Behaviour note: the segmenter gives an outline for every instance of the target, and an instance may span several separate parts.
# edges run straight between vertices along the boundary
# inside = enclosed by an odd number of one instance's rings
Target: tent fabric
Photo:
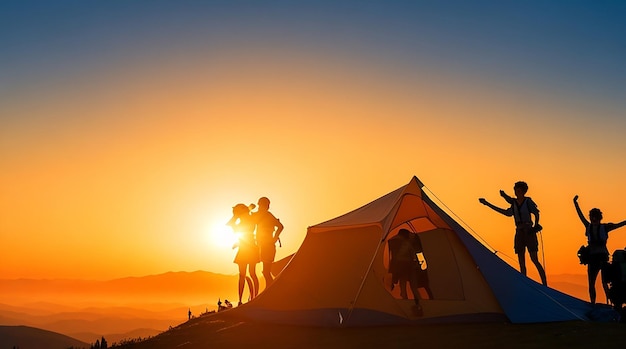
[[[272,285],[250,302],[234,309],[249,317],[272,322],[325,326],[346,326],[483,321],[509,321],[515,323],[547,322],[588,319],[585,314],[592,308],[589,303],[544,286],[522,275],[484,246],[429,198],[422,190],[423,184],[414,176],[408,184],[346,214],[310,227],[300,248],[289,260]],[[420,284],[416,295],[407,287],[406,295],[402,295],[401,282],[395,283],[389,269],[389,254],[387,241],[397,235],[399,229],[408,229],[424,248],[416,255],[420,262]],[[424,314],[415,313],[414,297],[419,297]]]
[[[271,266],[271,273],[274,277],[278,276],[283,269],[287,266],[294,254],[285,257],[277,261],[274,261]]]

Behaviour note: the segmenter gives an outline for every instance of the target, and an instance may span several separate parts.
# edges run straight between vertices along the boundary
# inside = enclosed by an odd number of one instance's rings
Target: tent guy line
[[[493,252],[493,254],[502,256],[509,260],[512,263],[516,263],[517,260],[511,256],[501,251],[496,250],[493,246],[490,245],[488,241],[479,234],[455,212],[446,205],[431,189],[424,185],[423,188],[427,190],[437,201],[440,204],[451,214],[467,229],[471,232],[473,236],[483,243],[484,247],[485,246]]]

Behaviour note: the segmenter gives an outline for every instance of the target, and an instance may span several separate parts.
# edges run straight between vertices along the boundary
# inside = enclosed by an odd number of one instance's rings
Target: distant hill
[[[21,325],[39,328],[61,333],[92,344],[103,335],[111,344],[124,339],[153,336],[187,320],[189,310],[196,316],[216,309],[218,299],[236,299],[238,277],[234,275],[225,275],[199,271],[194,272],[172,272],[142,277],[132,277],[103,281],[75,280],[36,280],[30,279],[0,280],[0,325]]]
[[[565,293],[583,300],[589,300],[589,297],[587,283],[587,276],[584,274],[561,274],[559,275],[553,275],[549,276],[548,281],[549,286],[558,290]],[[601,287],[599,284],[597,289],[600,295],[602,294]],[[598,282],[600,279],[598,276]],[[599,298],[600,301],[603,298]]]
[[[232,297],[237,294],[237,275],[225,275],[202,271],[194,272],[170,272],[162,274],[139,277],[131,277],[102,281],[65,279],[44,280],[40,279],[0,279],[0,295],[5,303],[10,303],[4,299],[13,299],[17,302],[24,303],[29,301],[33,302],[37,300],[51,300],[50,303],[73,304],[77,302],[100,302],[124,304],[129,302],[160,303],[165,301],[188,304],[217,302],[217,298]]]
[[[18,347],[22,349],[35,348],[57,349],[78,348],[89,348],[91,344],[83,342],[65,335],[41,329],[25,326],[4,326],[0,325],[0,342],[3,348],[7,348]]]

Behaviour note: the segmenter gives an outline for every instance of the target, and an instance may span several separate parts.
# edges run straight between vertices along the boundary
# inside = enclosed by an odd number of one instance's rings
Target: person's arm
[[[274,234],[274,243],[278,241],[279,240],[279,236],[283,230],[284,228],[283,224],[281,223],[279,219],[276,219],[276,225],[275,223],[276,230]]]
[[[500,190],[500,195],[508,202],[506,203],[512,204],[514,199],[507,194],[502,190]]]
[[[622,227],[626,225],[626,219],[625,221],[621,221],[623,222],[613,224],[613,228],[610,230],[616,229]]]
[[[235,229],[237,217],[233,216],[226,224],[226,225],[231,227],[231,228]]]
[[[536,229],[539,225],[540,215],[539,210],[536,203],[529,197],[526,198],[527,202],[528,206],[527,206],[530,212],[534,217],[534,225],[533,225]]]
[[[502,214],[506,216],[512,216],[512,214],[511,210],[509,210],[503,209],[494,205],[490,203],[485,199],[480,197],[479,202],[487,206],[497,212]]]
[[[230,226],[234,233],[236,229],[236,222],[238,218],[234,214],[233,217],[225,224],[228,226]],[[239,246],[239,242],[237,241],[235,242],[234,242],[231,248],[234,249],[238,247]]]
[[[573,203],[574,201],[575,208],[580,219],[585,226],[589,225],[589,223],[582,212],[582,211],[579,206],[578,201],[578,195],[574,195],[576,196],[573,199]]]

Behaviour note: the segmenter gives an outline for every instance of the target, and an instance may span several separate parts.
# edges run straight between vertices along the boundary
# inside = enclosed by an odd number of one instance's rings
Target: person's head
[[[268,210],[270,205],[270,200],[266,197],[261,197],[260,199],[259,197],[258,203],[259,209]]]
[[[247,205],[240,203],[238,204],[236,204],[233,208],[233,215],[238,216],[244,215],[249,213],[249,208]]]
[[[409,230],[402,228],[404,229],[400,229],[398,233],[399,236],[407,238],[410,237],[411,232]]]
[[[526,194],[528,190],[528,186],[526,182],[522,181],[519,181],[514,184],[514,191],[517,197],[522,197]]]
[[[600,209],[596,208],[594,208],[589,211],[589,218],[592,224],[593,223],[600,223],[603,217],[603,215]]]

